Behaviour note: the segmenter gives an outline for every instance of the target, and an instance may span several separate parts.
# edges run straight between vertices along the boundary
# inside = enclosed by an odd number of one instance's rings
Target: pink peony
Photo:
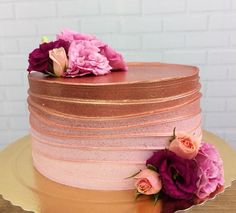
[[[71,42],[75,40],[88,40],[86,41],[96,40],[96,37],[92,35],[84,34],[79,33],[71,30],[65,29],[63,30],[58,34],[56,36],[57,39],[60,39]]]
[[[127,70],[127,66],[121,54],[117,52],[109,46],[98,39],[95,36],[91,35],[83,34],[68,30],[64,29],[60,34],[57,34],[57,39],[63,39],[63,40],[71,42],[76,41],[81,41],[81,40],[85,41],[89,41],[91,44],[92,45],[98,48],[99,48],[99,53],[106,57],[109,62],[109,66],[110,65],[112,70]]]
[[[107,59],[107,58],[99,53],[100,49],[94,45],[90,42],[85,40],[80,40],[76,41],[72,41],[69,50],[68,54],[69,58],[69,66],[67,71],[65,74],[66,77],[71,77],[82,76],[87,74],[102,75],[109,73],[111,68]]]
[[[112,70],[126,70],[128,69],[126,63],[125,63],[122,55],[107,45],[105,46],[100,48],[101,52],[104,56],[106,56],[109,61],[109,64],[112,68]]]
[[[196,157],[196,161],[198,165],[198,178],[199,176],[197,183],[197,196],[201,199],[203,199],[207,197],[219,187],[224,185],[224,176],[223,163],[218,152],[213,145],[209,144],[205,142],[202,142],[202,146],[200,148],[197,156]]]
[[[201,141],[201,139],[200,138],[189,134],[181,133],[177,133],[174,140],[172,141],[169,147],[169,150],[173,152],[180,157],[187,159],[192,159],[197,155]]]
[[[142,194],[150,195],[152,194],[156,194],[161,190],[162,186],[160,178],[158,173],[152,170],[148,169],[144,169],[134,177],[135,181],[135,186],[138,192]]]

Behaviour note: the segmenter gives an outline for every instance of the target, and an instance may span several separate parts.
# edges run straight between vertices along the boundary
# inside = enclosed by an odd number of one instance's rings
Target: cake
[[[223,185],[223,165],[217,150],[211,145],[202,141],[201,119],[199,69],[194,66],[162,63],[156,62],[135,62],[125,63],[122,55],[95,37],[66,30],[57,35],[57,40],[53,42],[45,41],[29,55],[28,79],[29,81],[28,102],[30,114],[30,118],[33,165],[42,175],[56,182],[69,186],[93,190],[124,190],[137,189],[137,195],[145,194],[154,196],[156,201],[161,193],[175,199],[182,199],[187,200],[197,197],[203,199]]]
[[[172,134],[174,127],[178,127],[178,131],[183,131],[201,136],[201,126],[199,82],[198,71],[197,67],[156,63],[129,63],[127,72],[118,71],[104,76],[91,76],[73,79],[51,78],[38,73],[29,74],[29,103],[33,159],[35,167],[45,176],[60,183],[72,186],[83,188],[106,190],[118,190],[135,188],[131,180],[126,178],[145,166],[145,160],[151,156],[153,151],[167,148],[169,144],[169,138]],[[93,176],[96,171],[96,177]]]

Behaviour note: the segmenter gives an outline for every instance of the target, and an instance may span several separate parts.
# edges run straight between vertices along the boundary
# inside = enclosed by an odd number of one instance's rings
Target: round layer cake
[[[146,160],[152,155],[155,150],[164,149],[169,146],[169,140],[174,128],[179,132],[187,132],[201,137],[201,121],[199,72],[197,67],[180,65],[157,63],[138,63],[128,63],[128,71],[115,71],[103,76],[87,76],[76,78],[59,78],[47,77],[40,73],[29,73],[29,95],[28,99],[30,116],[33,164],[39,172],[50,179],[63,184],[80,188],[104,190],[122,190],[134,188],[133,180],[127,178],[146,166]]]

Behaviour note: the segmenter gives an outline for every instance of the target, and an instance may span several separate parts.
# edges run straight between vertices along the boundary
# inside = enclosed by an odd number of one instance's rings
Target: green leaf
[[[50,76],[55,77],[57,77],[55,74],[48,71],[45,72]]]
[[[173,130],[173,136],[175,140],[176,137],[176,126]]]
[[[156,167],[150,164],[147,164],[147,168],[153,171],[157,172],[157,171]]]
[[[156,193],[158,194],[154,194],[154,207],[156,205],[159,199],[160,193]]]
[[[142,171],[141,169],[140,171],[124,179],[129,179],[134,177]]]
[[[173,134],[170,139],[169,141],[172,142],[174,139],[175,141],[176,135],[176,126],[173,130]]]
[[[139,193],[141,192],[136,191],[135,200],[136,201],[142,194],[143,193]]]
[[[43,43],[48,43],[49,41],[48,37],[46,36],[42,36],[41,41]]]

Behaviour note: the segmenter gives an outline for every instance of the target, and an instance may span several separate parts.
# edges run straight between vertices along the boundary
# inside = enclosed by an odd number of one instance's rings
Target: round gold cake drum
[[[30,138],[29,136],[25,136],[9,146],[0,153],[0,168],[1,172],[0,179],[0,194],[14,205],[18,205],[24,209],[35,212],[54,213],[79,213],[77,212],[88,213],[94,212],[109,213],[111,212],[116,213],[132,213],[134,212],[139,213],[160,212],[164,205],[159,201],[155,207],[149,198],[144,196],[137,201],[134,201],[134,190],[122,191],[100,191],[79,189],[62,185],[48,179],[43,176],[34,169],[32,164]],[[232,181],[236,179],[236,152],[221,139],[213,134],[205,131],[204,134],[204,140],[215,145],[219,151],[224,161],[225,177],[225,187],[229,187]],[[96,175],[96,171],[94,171],[94,175]]]

